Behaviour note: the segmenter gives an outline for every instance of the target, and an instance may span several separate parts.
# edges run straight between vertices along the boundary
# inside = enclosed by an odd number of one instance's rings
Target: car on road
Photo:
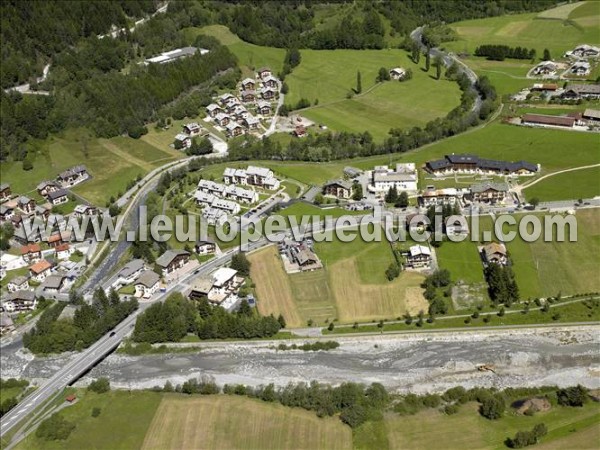
[[[109,334],[109,337],[112,337],[116,335],[116,333],[117,332],[113,331]]]

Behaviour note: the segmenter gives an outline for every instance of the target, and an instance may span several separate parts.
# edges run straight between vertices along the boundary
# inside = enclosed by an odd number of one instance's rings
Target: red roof
[[[575,118],[562,116],[555,116],[535,114],[526,114],[522,117],[524,122],[535,123],[547,125],[565,126],[572,127],[575,121]]]
[[[69,245],[68,243],[64,243],[55,247],[55,251],[58,252],[68,250],[70,246]]]
[[[21,254],[26,255],[24,254],[35,253],[39,253],[41,250],[40,244],[30,244],[22,247],[21,250]]]
[[[66,401],[71,402],[75,401],[77,397],[75,396],[77,395],[72,394],[68,395],[65,399]]]
[[[41,273],[51,268],[52,267],[51,263],[46,260],[42,260],[30,266],[29,270],[36,274],[37,274]]]
[[[56,242],[61,240],[61,234],[53,234],[55,235],[51,235],[48,239],[48,243],[51,243]]]

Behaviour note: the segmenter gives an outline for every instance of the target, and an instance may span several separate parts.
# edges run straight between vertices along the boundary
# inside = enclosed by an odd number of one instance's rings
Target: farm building
[[[569,84],[560,97],[567,99],[596,99],[600,98],[600,84]]]
[[[559,116],[536,114],[524,114],[522,118],[522,124],[526,125],[539,126],[546,127],[544,126],[559,127],[566,127],[571,128],[575,125],[576,119],[572,117],[563,116]]]

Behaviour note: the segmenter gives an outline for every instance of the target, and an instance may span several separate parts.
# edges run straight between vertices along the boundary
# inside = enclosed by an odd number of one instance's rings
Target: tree
[[[381,82],[390,80],[390,74],[387,68],[383,67],[381,67],[378,72],[378,75],[376,79],[377,82]]]
[[[530,205],[531,204],[534,209],[538,206],[540,202],[539,198],[535,197],[531,198],[529,201]]]
[[[282,329],[286,327],[286,323],[285,319],[282,314],[280,314],[277,319]]]
[[[58,413],[54,413],[50,418],[44,420],[36,430],[36,437],[46,440],[66,440],[74,429],[77,428],[75,424],[67,420]]]
[[[426,54],[425,67],[426,72],[428,72],[430,68],[431,58],[430,52],[429,48],[426,50]]]
[[[434,64],[436,68],[436,79],[439,80],[440,80],[442,71],[443,61],[441,57],[440,56],[436,56],[434,60]]]
[[[334,330],[334,326],[335,327],[333,322],[329,323],[329,324],[327,328],[329,332],[330,330],[330,332]]]
[[[242,300],[238,309],[237,312],[238,315],[247,317],[252,316],[252,309],[249,304],[247,300],[243,299],[245,300]]]
[[[186,152],[190,155],[202,155],[209,154],[213,152],[213,144],[207,136],[199,140],[196,138],[192,138],[192,143],[190,147]]]
[[[286,94],[289,92],[289,88],[286,82],[283,82],[280,91],[280,93],[285,95]]]
[[[505,403],[501,398],[496,396],[492,396],[484,399],[480,407],[480,414],[484,417],[491,420],[495,420],[499,419],[503,415],[505,408]]]
[[[385,201],[386,203],[395,204],[398,199],[398,193],[395,185],[391,186],[393,187],[390,187],[386,195],[385,196]]]
[[[415,64],[419,64],[421,52],[420,49],[420,45],[416,42],[413,41],[411,48],[412,59]]]
[[[324,202],[324,198],[322,194],[320,193],[318,193],[315,197],[313,201],[315,205],[319,206],[320,205]]]
[[[247,258],[244,252],[238,252],[232,256],[231,263],[231,268],[238,271],[242,276],[246,277],[250,275],[250,269],[251,263]]]
[[[354,183],[352,189],[353,190],[352,199],[356,201],[360,201],[362,199],[363,195],[363,191],[361,183]]]
[[[110,382],[108,378],[103,377],[91,382],[87,389],[90,391],[98,393],[102,393],[109,392],[110,390]]]
[[[575,386],[557,390],[557,395],[558,403],[563,406],[581,407],[588,399],[587,389],[580,385]]]
[[[545,48],[543,52],[543,60],[546,61],[550,61],[551,59],[551,55],[549,49]]]
[[[395,205],[397,207],[404,208],[408,206],[409,204],[409,200],[408,195],[405,191],[401,191],[399,195],[397,201]]]
[[[357,71],[356,84],[356,93],[359,94],[362,92],[361,71]]]

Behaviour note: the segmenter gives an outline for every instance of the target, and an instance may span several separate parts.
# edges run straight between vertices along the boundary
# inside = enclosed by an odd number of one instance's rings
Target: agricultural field
[[[497,421],[488,420],[478,414],[476,403],[463,404],[457,414],[449,416],[434,410],[423,411],[411,416],[388,416],[384,422],[390,449],[417,449],[466,448],[505,449],[504,440],[515,435],[518,430],[529,430],[539,423],[544,423],[548,429],[548,435],[543,438],[536,448],[569,448],[588,449],[595,448],[600,436],[600,428],[597,423],[600,418],[600,409],[597,403],[590,402],[582,408],[554,407],[549,411],[537,413],[532,417],[509,414]],[[444,435],[443,443],[439,438]],[[558,442],[563,445],[557,447]]]
[[[319,418],[312,412],[244,398],[220,395],[216,396],[187,398],[180,396],[165,396],[157,410],[142,447],[143,450],[185,448],[228,449],[243,448],[278,449],[295,448],[318,449],[347,449],[352,447],[352,434],[350,428],[345,426],[336,418]]]
[[[522,299],[552,296],[559,294],[566,295],[600,291],[600,281],[597,276],[597,256],[600,252],[600,227],[600,211],[593,209],[579,210],[576,215],[577,223],[577,242],[544,242],[541,238],[535,242],[529,243],[518,238],[505,244],[513,263],[513,268]],[[476,247],[477,243],[470,242],[468,237],[465,241],[458,243],[445,242],[436,250],[440,267],[450,269],[452,281],[462,280],[469,284],[474,284],[483,280],[482,272],[483,268]],[[480,219],[480,232],[492,229],[491,217],[486,216]],[[504,226],[505,232],[517,230],[517,226]],[[514,216],[518,224],[524,216],[519,214]]]
[[[181,157],[183,153],[167,148],[158,148],[142,140],[137,140],[126,137],[117,137],[109,139],[100,139],[93,137],[91,133],[82,129],[71,129],[57,135],[51,135],[47,140],[34,142],[36,150],[33,170],[23,171],[21,162],[4,162],[0,168],[2,180],[11,184],[13,192],[21,194],[32,195],[38,182],[49,179],[55,179],[59,172],[75,165],[82,164],[86,166],[93,178],[73,188],[74,192],[94,204],[104,206],[110,197],[125,191],[126,184],[139,175],[143,175],[157,167]]]
[[[427,309],[428,303],[423,297],[420,285],[424,277],[415,272],[404,272],[395,280],[391,282],[385,278],[385,271],[394,259],[391,249],[387,241],[367,243],[358,238],[349,243],[344,243],[335,238],[332,242],[315,243],[315,250],[324,265],[324,269],[308,273],[286,275],[275,246],[249,255],[252,264],[251,276],[256,287],[259,311],[264,314],[283,314],[289,326],[304,326],[309,319],[320,325],[335,318],[344,323],[396,318],[409,311],[414,314]]]
[[[464,52],[472,54],[477,46],[484,44],[502,44],[514,47],[518,46],[536,49],[538,58],[542,57],[544,48],[549,49],[553,57],[558,57],[579,44],[600,45],[600,37],[597,31],[598,21],[600,21],[600,8],[597,2],[583,2],[571,11],[562,7],[539,13],[534,13],[500,16],[454,23],[450,26],[458,32],[459,37],[458,41],[444,43],[445,47],[456,52]]]
[[[527,199],[536,197],[542,201],[563,200],[591,198],[600,195],[600,167],[594,167],[575,171],[558,174],[542,180],[523,191]]]

